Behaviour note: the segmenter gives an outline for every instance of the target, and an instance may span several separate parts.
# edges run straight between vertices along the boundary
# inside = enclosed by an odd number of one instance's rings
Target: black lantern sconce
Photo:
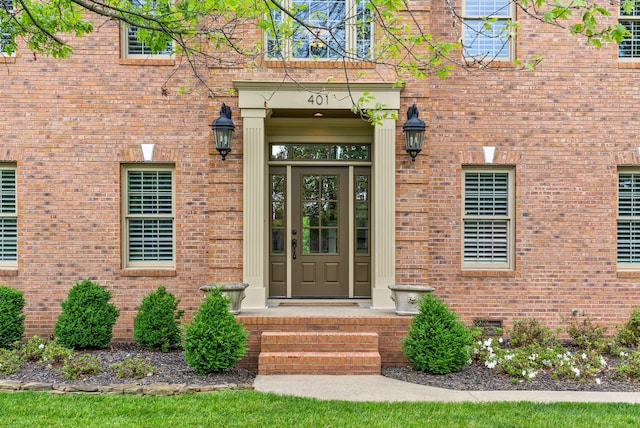
[[[410,155],[413,161],[415,161],[416,156],[421,152],[424,140],[424,135],[426,128],[425,122],[418,118],[419,113],[415,103],[412,106],[408,108],[407,115],[407,120],[403,126],[403,130],[405,134],[406,144],[406,150]]]
[[[211,126],[213,131],[216,150],[221,154],[223,162],[225,160],[227,155],[231,150],[230,146],[235,126],[231,119],[231,108],[224,103],[223,102],[220,112],[220,117],[214,120]]]

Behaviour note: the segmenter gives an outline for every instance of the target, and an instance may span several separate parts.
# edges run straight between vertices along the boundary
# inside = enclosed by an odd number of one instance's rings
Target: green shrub
[[[54,334],[61,344],[70,348],[105,347],[111,340],[113,326],[120,312],[114,305],[107,303],[111,298],[111,294],[108,290],[102,289],[96,282],[85,280],[75,284],[70,290],[66,300],[61,302],[62,310],[55,325]]]
[[[621,361],[615,368],[616,372],[616,376],[621,379],[640,379],[640,350],[634,350],[630,352],[621,351],[620,354]]]
[[[9,375],[14,373],[18,371],[20,367],[22,360],[20,355],[18,351],[14,349],[10,350],[0,348],[0,374]]]
[[[632,312],[628,321],[619,328],[617,333],[614,338],[615,342],[620,345],[632,348],[640,345],[640,307],[635,307]]]
[[[510,332],[511,346],[516,347],[528,347],[531,345],[538,345],[544,347],[555,347],[559,342],[557,338],[549,328],[544,326],[537,320],[533,318],[529,319],[519,320],[514,322],[513,330]]]
[[[25,305],[25,301],[22,292],[13,288],[5,286],[0,286],[0,348],[6,348],[13,347],[22,339],[24,332],[24,321],[25,317],[22,312]]]
[[[149,358],[143,359],[139,357],[125,357],[123,362],[111,364],[108,369],[116,371],[116,376],[119,378],[127,378],[140,379],[146,376],[149,376],[155,372],[155,368],[151,364]]]
[[[158,290],[144,297],[134,320],[134,340],[143,348],[153,350],[160,350],[163,352],[168,352],[170,347],[180,343],[181,336],[179,326],[179,321],[183,315],[184,311],[176,309],[180,301],[175,298],[173,294],[167,292],[165,286],[160,286]]]
[[[419,312],[413,319],[407,336],[403,342],[403,351],[415,369],[436,374],[445,374],[457,371],[469,363],[469,346],[471,342],[471,332],[442,301],[428,293],[419,306]]]
[[[60,371],[65,379],[74,380],[84,377],[95,375],[101,373],[100,359],[98,357],[87,354],[77,355],[79,354],[74,354],[66,358]]]
[[[20,354],[23,359],[27,361],[36,362],[41,360],[45,351],[45,347],[48,345],[49,341],[36,335],[35,335],[25,343],[20,349]]]
[[[581,348],[589,350],[594,350],[603,351],[609,346],[609,340],[605,336],[608,327],[596,324],[593,319],[588,317],[580,321],[576,319],[571,320],[566,330],[567,334],[571,337],[574,343]]]
[[[243,327],[228,310],[228,298],[222,295],[220,289],[214,289],[207,293],[207,297],[196,313],[192,322],[185,327],[183,345],[185,359],[188,365],[201,375],[219,372],[231,367],[245,355],[246,349],[247,334]]]
[[[56,340],[47,342],[43,350],[42,356],[39,362],[45,363],[51,366],[58,366],[64,363],[64,361],[73,355],[73,350],[62,345]]]

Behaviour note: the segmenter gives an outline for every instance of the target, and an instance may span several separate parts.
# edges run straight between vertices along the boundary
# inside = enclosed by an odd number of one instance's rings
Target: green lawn
[[[224,392],[164,397],[110,395],[62,395],[32,392],[0,393],[0,427],[128,427],[311,427],[333,428],[346,427],[544,427],[557,428],[580,427],[640,427],[640,406],[628,404],[598,404],[558,403],[554,404],[514,403],[370,403],[319,400],[287,397],[250,391],[228,391]]]

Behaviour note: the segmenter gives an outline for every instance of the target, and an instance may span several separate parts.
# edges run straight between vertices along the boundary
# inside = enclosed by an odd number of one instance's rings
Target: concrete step
[[[381,358],[378,348],[378,334],[367,332],[335,332],[263,332],[261,338],[261,351],[258,358],[258,371],[260,375],[304,374],[360,375],[381,374]]]

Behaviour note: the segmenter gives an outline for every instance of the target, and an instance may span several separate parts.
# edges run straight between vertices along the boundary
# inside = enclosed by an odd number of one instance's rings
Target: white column
[[[246,308],[266,308],[267,296],[267,266],[268,244],[266,240],[266,230],[268,217],[265,204],[265,192],[267,180],[265,154],[265,127],[266,109],[241,109],[241,115],[243,119],[243,282],[248,283],[249,287],[245,291],[246,297],[242,304]]]
[[[373,167],[374,171],[374,191],[373,195],[374,211],[373,227],[374,233],[372,307],[377,308],[391,308],[396,307],[390,297],[392,292],[386,287],[395,283],[395,265],[396,261],[395,238],[395,149],[396,121],[392,119],[385,119],[381,124],[375,126],[374,155]]]

